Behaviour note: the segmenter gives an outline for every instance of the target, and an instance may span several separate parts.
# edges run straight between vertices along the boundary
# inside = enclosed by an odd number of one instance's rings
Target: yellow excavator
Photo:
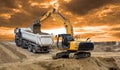
[[[89,37],[86,41],[78,41],[74,39],[73,35],[74,33],[73,34],[73,29],[72,25],[69,20],[64,17],[59,11],[54,8],[52,9],[51,9],[47,12],[45,13],[36,20],[36,22],[31,26],[34,26],[33,31],[38,32],[36,31],[41,32],[41,28],[40,28],[43,21],[50,17],[51,17],[55,18],[58,22],[59,23],[63,24],[66,30],[66,34],[58,34],[57,37],[57,46],[58,48],[63,50],[63,52],[56,53],[54,57],[53,55],[53,59],[62,58],[69,58],[69,54],[72,53],[74,53],[74,58],[78,59],[79,58],[90,57],[91,55],[91,53],[89,51],[94,49],[94,43],[89,40],[88,41]],[[61,43],[60,41],[61,39]]]

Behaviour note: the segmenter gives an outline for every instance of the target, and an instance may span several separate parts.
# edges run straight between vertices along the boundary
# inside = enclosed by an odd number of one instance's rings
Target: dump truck
[[[52,34],[44,33],[40,31],[40,25],[35,23],[38,23],[36,22],[34,23],[33,23],[31,27],[27,28],[16,28],[14,32],[15,34],[15,42],[18,47],[27,48],[29,51],[34,53],[39,52],[49,52],[50,45],[51,47],[54,42],[53,37],[53,35]]]

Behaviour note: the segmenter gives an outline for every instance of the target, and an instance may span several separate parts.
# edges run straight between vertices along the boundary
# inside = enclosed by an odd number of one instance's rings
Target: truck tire
[[[28,51],[32,52],[32,46],[30,44],[28,47]]]
[[[22,44],[21,47],[25,49],[26,47],[26,41],[24,40],[22,40]]]
[[[15,42],[18,47],[20,47],[20,45],[18,39],[15,39]]]
[[[33,53],[37,53],[37,51],[34,46],[32,50]]]
[[[16,44],[18,47],[22,46],[22,39],[20,38],[16,39],[15,40]]]

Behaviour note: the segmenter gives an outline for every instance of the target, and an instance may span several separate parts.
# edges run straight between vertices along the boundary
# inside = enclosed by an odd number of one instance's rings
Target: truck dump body
[[[53,37],[52,39],[53,36],[46,33],[39,33],[35,34],[33,33],[29,30],[22,29],[21,31],[22,33],[22,37],[25,39],[35,43],[41,46],[49,46],[53,44]]]
[[[32,32],[33,31],[29,28],[19,28],[15,29],[15,39],[16,45],[26,48],[28,48],[29,51],[33,51],[33,48],[35,52],[36,52],[40,51],[39,52],[43,51],[44,52],[48,51],[48,49],[54,42],[53,37],[54,36],[47,33],[39,32],[41,33],[36,33],[36,34]]]

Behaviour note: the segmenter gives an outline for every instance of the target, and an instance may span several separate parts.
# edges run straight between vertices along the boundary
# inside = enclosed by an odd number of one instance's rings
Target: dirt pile
[[[67,60],[69,59],[54,61],[55,62],[43,63],[45,64],[41,63],[37,63],[40,65],[45,68],[47,69],[45,70],[109,70],[113,69],[116,70],[120,70],[118,66],[117,65],[117,64],[114,59],[115,58],[89,58],[87,59],[82,59],[78,60],[72,59]]]
[[[18,61],[12,58],[0,48],[0,64],[4,63],[13,62]]]
[[[13,48],[15,47],[10,44],[4,43],[5,42],[1,43],[0,44],[2,45],[8,49],[21,59],[22,59],[26,58],[27,57],[23,54],[17,51],[16,48]],[[11,47],[10,48],[10,46],[11,46]]]
[[[51,50],[51,52],[47,54],[34,54],[30,52],[26,49],[21,48],[16,46],[14,42],[0,42],[0,70],[120,70],[120,52],[105,52],[105,48],[110,45],[98,45],[96,46],[95,44],[95,49],[92,53],[91,51],[92,56],[89,58],[88,58],[83,59],[83,58],[76,60],[78,59],[69,58],[71,59],[61,59],[53,60],[51,57],[53,56],[51,55],[55,53],[59,50],[55,49]],[[114,47],[113,46],[113,45],[110,46]]]
[[[26,56],[18,52],[17,52],[15,48],[12,48],[12,45],[10,48],[10,44],[8,45],[2,42],[0,42],[0,64],[7,63],[16,62],[20,61],[25,58],[26,58]]]
[[[16,65],[15,67],[15,65],[11,65],[7,67],[0,68],[0,70],[17,70],[15,69],[20,70],[120,70],[120,66],[118,66],[118,62],[116,62],[115,58],[100,58],[102,57],[97,58],[91,57],[93,58],[79,59],[80,60],[72,59],[64,59],[54,60],[44,61],[34,62],[30,64],[24,64],[24,63],[20,65]],[[120,58],[119,59],[120,61]]]

